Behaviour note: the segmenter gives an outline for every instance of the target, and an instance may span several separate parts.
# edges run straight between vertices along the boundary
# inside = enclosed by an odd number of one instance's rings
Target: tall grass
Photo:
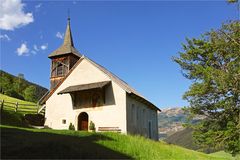
[[[187,149],[174,145],[170,145],[162,141],[155,141],[139,136],[132,136],[113,133],[104,133],[104,135],[112,138],[114,140],[110,141],[107,141],[101,140],[96,143],[98,143],[112,149],[131,156],[135,159],[149,159],[147,160],[154,159],[168,159],[166,160],[172,159],[183,160],[187,159],[191,160],[216,159],[225,159],[220,157],[216,158],[213,156]]]
[[[40,154],[41,154],[40,158],[80,158],[112,159],[121,158],[156,160],[226,160],[231,160],[231,158],[205,154],[176,146],[167,144],[161,141],[155,141],[138,136],[126,135],[118,133],[96,133],[62,130],[40,129],[30,129],[16,127],[6,126],[1,126],[1,130],[6,131],[2,133],[4,137],[10,141],[6,144],[14,147],[14,152],[18,153],[17,158],[34,158]],[[22,155],[19,151],[24,152],[28,152],[27,150],[29,147],[33,151],[24,157]],[[3,155],[11,157],[12,153],[7,148],[5,153],[3,149]],[[45,149],[48,148],[48,144],[52,144],[49,146],[56,149],[51,151]]]

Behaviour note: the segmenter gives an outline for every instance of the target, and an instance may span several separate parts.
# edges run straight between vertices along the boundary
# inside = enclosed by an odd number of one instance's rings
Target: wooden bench
[[[98,127],[98,131],[100,131],[105,132],[103,131],[108,132],[121,132],[121,128],[120,130],[119,127]]]

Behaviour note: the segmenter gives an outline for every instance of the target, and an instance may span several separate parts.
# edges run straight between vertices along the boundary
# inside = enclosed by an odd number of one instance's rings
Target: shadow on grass
[[[4,110],[0,112],[1,118],[0,124],[5,125],[16,126],[25,127],[29,127],[29,124],[24,120],[24,116],[21,114],[17,113],[13,111]]]
[[[95,143],[96,141],[101,140],[113,140],[108,137],[102,135],[94,134],[87,136],[81,137],[65,135],[61,135],[52,133],[38,132],[33,132],[19,129],[15,128],[7,128],[1,127],[1,159],[16,159],[14,158],[21,159],[132,159],[132,158],[119,152],[114,151],[99,144]]]

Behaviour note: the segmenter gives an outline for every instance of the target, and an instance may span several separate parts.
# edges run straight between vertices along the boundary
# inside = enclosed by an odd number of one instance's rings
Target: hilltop
[[[29,82],[29,81],[25,79],[23,74],[18,74],[18,76],[15,76],[2,70],[0,70],[0,82],[1,80],[0,87],[0,93],[16,98],[33,102],[37,102],[48,90],[48,89],[39,85],[35,83]]]

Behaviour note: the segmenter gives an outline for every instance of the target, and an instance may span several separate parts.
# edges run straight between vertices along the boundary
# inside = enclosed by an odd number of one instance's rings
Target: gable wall
[[[99,127],[118,127],[123,131],[121,132],[126,132],[126,92],[113,81],[106,89],[106,95],[107,103],[105,106],[76,109],[73,109],[71,96],[68,94],[57,95],[57,93],[69,86],[98,82],[103,81],[110,81],[110,78],[97,68],[93,65],[87,60],[83,59],[82,61],[72,72],[46,102],[46,120],[45,124],[51,128],[58,129],[68,129],[70,123],[73,123],[77,130],[78,123],[78,115],[82,112],[86,112],[89,116],[89,122],[92,121],[95,123],[96,129]],[[66,124],[62,124],[62,119],[66,119]]]
[[[147,105],[135,99],[128,95],[126,96],[127,108],[127,133],[134,134],[138,134],[143,136],[148,137],[152,139],[158,140],[158,130],[157,125],[158,127],[157,115],[157,111],[149,108]],[[150,129],[151,131],[148,130]]]

